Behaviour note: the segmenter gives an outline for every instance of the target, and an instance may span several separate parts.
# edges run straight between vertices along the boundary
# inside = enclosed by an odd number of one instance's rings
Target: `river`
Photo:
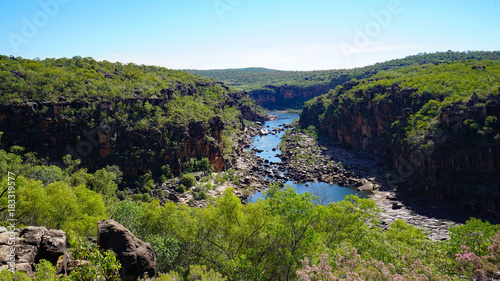
[[[285,184],[291,186],[298,194],[308,192],[317,195],[319,198],[320,203],[325,204],[325,205],[331,202],[337,202],[343,200],[348,195],[356,195],[362,197],[367,197],[362,193],[351,188],[320,182],[314,182],[298,183],[291,181],[286,181]],[[249,149],[255,148],[263,152],[257,152],[256,155],[272,163],[281,162],[281,159],[277,155],[281,154],[279,147],[280,140],[285,133],[286,132],[282,131],[275,134],[276,135],[271,134],[259,136],[255,136],[252,140],[252,144]],[[282,128],[284,125],[292,123],[293,120],[299,118],[299,115],[294,113],[269,112],[269,114],[277,115],[278,119],[271,121],[267,121],[262,124],[263,128],[270,131],[276,128]],[[247,202],[256,202],[258,199],[263,198],[263,192],[259,192],[254,194],[247,199]]]

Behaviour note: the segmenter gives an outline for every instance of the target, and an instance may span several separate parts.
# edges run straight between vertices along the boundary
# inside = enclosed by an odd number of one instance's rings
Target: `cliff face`
[[[389,87],[378,86],[365,91],[359,90],[355,92],[355,101],[347,99],[343,101],[333,98],[331,106],[313,102],[312,106],[305,107],[300,119],[300,125],[304,127],[314,125],[330,138],[357,149],[366,150],[384,157],[393,163],[394,168],[398,170],[399,174],[407,179],[407,183],[398,188],[440,199],[451,199],[458,201],[466,207],[480,210],[492,215],[500,216],[500,186],[500,139],[488,133],[488,130],[471,131],[469,123],[484,124],[487,116],[494,116],[500,119],[500,102],[497,97],[490,96],[484,100],[478,99],[475,95],[467,102],[458,103],[442,108],[435,129],[420,137],[417,142],[409,140],[403,129],[411,115],[419,110],[430,98],[423,95],[411,95],[418,89],[410,88],[402,88],[395,85]],[[343,92],[348,90],[357,83],[353,85],[344,84]],[[375,94],[385,95],[383,99],[374,100]]]
[[[391,134],[391,124],[400,118],[402,112],[413,111],[428,100],[422,97],[413,99],[409,97],[418,89],[410,88],[399,88],[396,84],[391,87],[376,87],[366,91],[357,91],[354,96],[358,99],[356,103],[350,100],[341,101],[335,98],[327,110],[322,103],[316,103],[309,107],[305,107],[300,117],[300,125],[306,127],[310,125],[314,125],[321,129],[327,136],[342,143],[347,144],[357,149],[368,150],[382,156],[387,156],[391,149],[386,145],[390,142]],[[374,102],[374,96],[381,93],[388,94],[388,98]],[[347,91],[358,84],[355,82],[345,83],[342,91]],[[324,118],[319,118],[322,114]]]
[[[134,104],[148,102],[152,105],[163,106],[169,99],[123,99],[112,101],[87,102],[77,101],[43,102],[39,103],[31,102],[7,105],[0,105],[0,131],[4,132],[2,139],[4,147],[15,145],[23,146],[28,151],[36,152],[41,157],[48,157],[53,161],[60,161],[63,156],[69,154],[81,160],[83,165],[91,169],[118,164],[126,176],[139,175],[150,170],[154,172],[159,170],[162,165],[169,164],[175,175],[181,173],[181,164],[192,158],[207,157],[217,172],[222,170],[225,164],[222,139],[224,124],[219,116],[214,117],[206,123],[193,121],[187,125],[167,125],[161,129],[148,127],[141,129],[137,129],[127,124],[116,122],[96,122],[89,126],[91,120],[75,118],[70,119],[61,112],[69,110],[84,110],[92,106],[96,107],[98,112],[113,116],[116,111],[118,103],[134,105]],[[246,113],[250,118],[255,119],[261,118],[249,109]]]
[[[483,100],[477,100],[473,98],[466,103],[456,103],[442,109],[439,118],[439,127],[430,135],[425,136],[426,145],[417,149],[405,141],[401,133],[398,134],[393,148],[392,161],[401,174],[409,177],[408,186],[409,191],[440,199],[452,198],[460,202],[464,207],[480,210],[491,215],[500,216],[500,138],[485,131],[472,131],[468,123],[472,121],[481,124],[490,116],[500,117],[500,101],[492,96]]]
[[[271,109],[284,109],[295,108],[297,109],[301,108],[304,102],[314,97],[327,93],[329,90],[334,88],[337,84],[320,85],[304,87],[289,85],[285,85],[280,86],[266,85],[264,89],[250,91],[250,97],[254,99],[259,106]]]

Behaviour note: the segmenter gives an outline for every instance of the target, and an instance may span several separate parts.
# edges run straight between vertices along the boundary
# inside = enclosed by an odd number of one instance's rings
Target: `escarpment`
[[[433,104],[433,98],[428,94],[416,94],[418,88],[402,87],[396,84],[389,86],[378,85],[364,89],[357,87],[359,83],[354,81],[345,84],[339,89],[337,95],[317,100],[305,106],[299,122],[302,127],[316,126],[324,136],[357,149],[364,150],[385,157],[407,182],[396,188],[415,194],[422,194],[433,198],[454,200],[464,207],[481,211],[491,215],[500,216],[500,122],[500,101],[498,95],[490,95],[480,99],[475,93],[468,99],[448,104],[437,110],[436,117],[428,119],[425,123],[416,123],[416,113],[425,110]],[[340,97],[352,89],[350,98]]]
[[[92,170],[109,165],[119,165],[125,176],[136,176],[150,171],[160,171],[162,166],[168,165],[174,174],[181,174],[182,164],[192,158],[208,158],[216,171],[222,170],[225,165],[223,137],[225,129],[238,130],[244,129],[243,118],[258,120],[266,118],[249,106],[240,105],[244,110],[243,114],[237,113],[240,118],[225,125],[224,116],[215,114],[202,119],[188,116],[184,119],[170,108],[172,100],[176,98],[172,96],[163,98],[137,98],[93,101],[71,100],[61,99],[57,102],[30,102],[6,104],[0,104],[0,126],[4,133],[2,140],[4,147],[21,146],[31,152],[35,152],[42,157],[47,157],[55,164],[59,164],[63,156],[70,154],[75,159],[81,159],[82,165]],[[226,104],[219,104],[220,112],[225,107],[239,108],[239,93],[230,93]],[[188,111],[185,109],[175,109],[179,111]]]

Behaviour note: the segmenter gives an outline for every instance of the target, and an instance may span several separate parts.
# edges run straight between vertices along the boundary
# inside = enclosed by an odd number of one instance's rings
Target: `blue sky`
[[[311,0],[307,1],[281,0],[162,0],[127,1],[63,0],[0,0],[0,54],[34,58],[83,56],[103,60],[163,66],[176,69],[207,69],[253,67],[263,67],[286,70],[314,70],[358,67],[422,52],[482,50],[500,50],[500,0],[436,0],[432,1],[422,0]]]

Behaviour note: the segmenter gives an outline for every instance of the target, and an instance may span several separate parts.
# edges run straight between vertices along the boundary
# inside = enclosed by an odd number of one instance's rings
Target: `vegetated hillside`
[[[81,160],[82,164],[92,170],[115,164],[119,165],[125,176],[136,177],[147,174],[159,179],[162,175],[179,174],[183,171],[183,164],[193,159],[207,158],[217,171],[223,169],[232,149],[232,139],[244,129],[244,120],[261,120],[265,114],[247,94],[210,79],[195,76],[185,72],[150,66],[102,62],[87,58],[32,60],[2,56],[0,60],[0,131],[4,131],[3,140],[4,147],[17,145],[57,163],[68,153]]]
[[[463,62],[433,64],[405,67],[395,70],[380,72],[369,79],[349,81],[326,94],[307,102],[300,117],[300,125],[304,127],[315,126],[322,135],[358,149],[367,150],[386,157],[391,160],[401,176],[406,177],[408,181],[397,188],[438,198],[452,198],[467,207],[478,209],[499,217],[500,199],[500,62],[496,61],[467,60]]]
[[[327,93],[331,89],[353,79],[361,79],[368,78],[381,71],[414,65],[421,65],[431,63],[439,64],[471,59],[480,60],[500,60],[500,52],[449,52],[426,53],[388,61],[361,68],[317,71],[281,71],[257,68],[216,70],[186,70],[189,72],[212,78],[243,90],[249,91],[252,98],[256,100],[258,105],[272,109],[301,108],[304,102],[316,96]]]

